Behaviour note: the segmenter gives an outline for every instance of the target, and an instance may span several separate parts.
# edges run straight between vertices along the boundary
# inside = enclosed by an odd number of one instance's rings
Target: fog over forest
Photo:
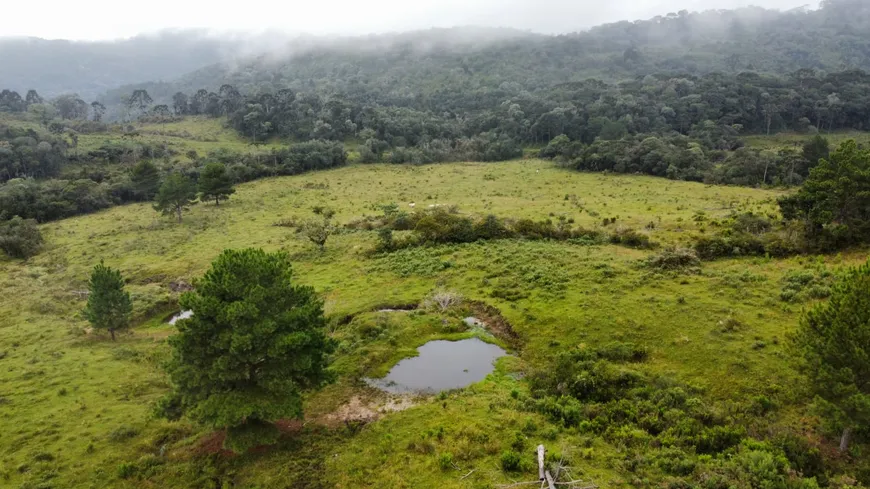
[[[198,2],[175,2],[160,0],[149,2],[147,9],[138,9],[135,16],[115,8],[106,0],[87,0],[71,3],[54,0],[39,0],[35,2],[14,2],[6,7],[8,18],[17,20],[0,28],[0,38],[16,36],[79,40],[102,40],[121,39],[168,29],[207,29],[217,33],[259,33],[271,31],[293,35],[306,34],[343,36],[469,25],[493,27],[508,27],[542,33],[567,33],[610,22],[644,19],[682,10],[729,9],[750,6],[784,10],[801,7],[817,8],[819,1],[791,0],[618,0],[608,2],[552,0],[479,0],[471,2],[459,0],[423,0],[416,2],[402,2],[394,0],[376,0],[368,2],[353,2],[346,0],[330,0],[319,2],[289,2],[283,6],[262,0],[251,0],[242,8],[205,8]],[[53,11],[52,16],[32,16],[33,10]]]

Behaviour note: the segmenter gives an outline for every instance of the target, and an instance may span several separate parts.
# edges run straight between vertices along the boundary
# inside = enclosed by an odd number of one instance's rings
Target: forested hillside
[[[112,93],[110,101],[137,88],[147,88],[154,97],[168,99],[177,91],[192,91],[204,87],[213,91],[226,82],[248,94],[285,88],[322,93],[365,94],[374,102],[408,106],[444,91],[459,92],[470,99],[495,88],[535,91],[592,77],[613,82],[652,74],[688,74],[756,72],[782,75],[806,68],[829,72],[853,69],[870,69],[870,41],[865,34],[870,30],[870,7],[862,0],[825,0],[820,10],[795,10],[783,12],[754,8],[694,13],[683,11],[641,21],[610,24],[573,34],[554,36],[532,35],[502,37],[500,42],[476,42],[494,39],[491,29],[474,36],[468,29],[428,31],[397,36],[353,39],[290,48],[281,56],[265,56],[244,66],[214,66],[195,72],[169,84],[139,84]]]
[[[179,170],[195,179],[208,162],[224,162],[235,182],[344,164],[348,159],[342,144],[353,150],[350,161],[418,164],[451,161],[501,161],[519,157],[527,147],[578,170],[649,174],[672,179],[743,185],[799,185],[830,148],[825,140],[809,143],[815,134],[844,130],[865,131],[870,123],[870,75],[858,68],[867,67],[868,40],[862,29],[870,24],[870,15],[864,2],[837,0],[816,11],[775,12],[758,9],[669,15],[648,21],[603,26],[578,35],[547,37],[505,29],[458,28],[387,36],[311,43],[234,70],[217,66],[192,74],[181,81],[124,88],[92,103],[73,93],[45,100],[37,91],[0,90],[0,109],[18,120],[0,124],[0,182],[25,178],[0,188],[7,214],[51,220],[143,198],[133,187],[124,165],[153,159],[165,174]],[[203,138],[183,118],[207,116],[235,131],[234,144],[213,146],[204,151],[176,148],[166,138]],[[769,135],[785,131],[801,135],[807,147],[746,148],[744,140],[749,135]],[[273,145],[267,149],[245,148],[241,143]],[[147,126],[148,141],[131,121]],[[276,148],[290,142],[299,149]],[[126,125],[111,124],[112,116]]]

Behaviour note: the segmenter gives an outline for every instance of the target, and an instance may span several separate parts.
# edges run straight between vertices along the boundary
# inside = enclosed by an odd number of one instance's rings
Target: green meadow
[[[47,243],[42,253],[25,262],[0,260],[0,487],[228,488],[409,487],[477,488],[537,479],[537,467],[507,474],[499,465],[500,454],[511,446],[532,459],[533,446],[544,442],[553,457],[571,460],[572,475],[608,488],[632,487],[621,446],[555,423],[519,402],[528,390],[523,373],[568,348],[626,342],[645,346],[650,353],[643,370],[696,388],[707,402],[740,402],[763,395],[775,404],[773,415],[759,416],[758,425],[768,432],[803,429],[814,424],[786,348],[786,338],[811,300],[784,300],[783,289],[790,276],[801,274],[820,284],[836,269],[866,260],[866,250],[818,257],[731,259],[704,263],[696,273],[662,274],[639,265],[654,252],[613,245],[513,240],[407,249],[384,255],[372,254],[378,232],[342,227],[321,251],[282,222],[311,217],[313,206],[329,206],[340,225],[381,213],[378,206],[395,203],[406,212],[456,205],[462,214],[543,220],[565,217],[586,228],[630,227],[664,246],[686,245],[735,212],[776,213],[778,190],[712,186],[647,177],[574,173],[537,159],[499,163],[461,163],[424,166],[361,165],[291,177],[274,178],[240,185],[227,204],[192,206],[181,225],[156,213],[149,204],[128,205],[40,226]],[[340,343],[333,359],[337,382],[307,397],[305,423],[288,423],[280,445],[237,456],[218,451],[220,435],[185,421],[170,422],[153,417],[153,405],[169,388],[160,364],[167,356],[168,317],[177,311],[178,285],[193,283],[223,249],[248,247],[288,252],[298,281],[313,286],[325,301],[332,336]],[[464,390],[397,400],[369,388],[362,379],[381,375],[428,340],[472,337],[503,345],[509,352],[487,379]],[[116,341],[91,332],[82,314],[90,269],[100,260],[122,271],[133,297],[136,327]],[[496,308],[520,338],[514,345],[485,329],[465,329],[460,312],[425,310],[384,313],[378,309],[420,303],[434,290],[451,290]],[[231,136],[215,122],[212,135],[192,140],[184,123],[140,127],[140,135],[177,132],[179,148],[203,151]],[[359,403],[374,414],[368,423],[348,422],[338,412]],[[91,136],[83,135],[79,146],[87,149]]]

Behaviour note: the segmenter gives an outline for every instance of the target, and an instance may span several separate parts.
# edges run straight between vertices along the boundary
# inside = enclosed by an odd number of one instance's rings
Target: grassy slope
[[[356,166],[297,177],[277,178],[242,185],[227,206],[196,205],[180,226],[155,214],[148,205],[130,205],[43,226],[48,249],[27,263],[0,261],[0,365],[0,485],[16,486],[50,479],[59,487],[210,487],[211,481],[231,481],[239,487],[313,487],[322,478],[324,487],[471,487],[509,481],[497,468],[498,454],[509,445],[515,431],[525,428],[531,443],[545,442],[574,457],[577,471],[618,488],[622,479],[613,462],[618,454],[603,442],[558,429],[512,405],[509,393],[524,386],[508,374],[524,362],[534,362],[560,348],[582,343],[596,344],[617,339],[641,342],[652,348],[651,368],[705,386],[712,398],[735,398],[764,393],[788,405],[785,387],[794,381],[777,341],[793,327],[800,307],[779,301],[780,280],[785,271],[807,267],[812,260],[730,260],[706,264],[701,276],[654,277],[634,265],[648,253],[614,246],[587,247],[560,243],[498,242],[406,251],[387,257],[369,258],[364,253],[375,241],[375,232],[350,232],[331,238],[323,255],[275,222],[283,218],[309,216],[311,205],[326,204],[336,209],[341,223],[371,212],[373,204],[458,204],[463,212],[539,218],[562,213],[591,228],[607,216],[638,229],[654,221],[653,239],[673,243],[686,240],[706,224],[691,219],[699,209],[715,219],[737,208],[770,211],[776,192],[734,187],[715,187],[643,177],[573,173],[533,160],[494,164],[448,164],[428,166]],[[216,463],[191,459],[189,449],[200,436],[196,427],[151,419],[150,404],[166,390],[158,365],[168,328],[160,323],[175,301],[166,284],[199,276],[221,249],[250,246],[290,251],[301,280],[324,294],[329,314],[359,313],[385,303],[416,302],[436,286],[450,287],[499,307],[526,342],[520,359],[501,360],[498,372],[476,387],[390,415],[355,434],[309,429],[270,451]],[[90,268],[101,259],[123,271],[135,299],[142,324],[116,344],[85,333],[80,296]],[[440,334],[433,321],[411,322],[398,317],[386,321],[396,344],[378,342],[347,350],[339,371],[383,372],[400,353]],[[312,411],[327,411],[360,389],[346,378],[309,402]],[[162,452],[167,456],[142,478],[118,479],[118,464]],[[465,472],[476,468],[474,475],[460,482],[457,470],[438,468],[438,453],[471,454],[456,464]],[[718,321],[729,317],[740,319],[746,326],[734,333],[719,333]],[[518,290],[528,296],[511,303],[490,296],[494,290]],[[864,258],[862,253],[826,258],[830,266],[852,263]],[[368,313],[349,325],[379,319]],[[424,433],[446,429],[440,440]],[[768,347],[752,349],[761,339]]]
[[[186,153],[191,150],[195,151],[201,156],[205,156],[211,151],[219,149],[226,149],[237,152],[245,153],[253,150],[280,146],[280,141],[273,141],[264,145],[253,146],[246,141],[230,128],[225,127],[226,120],[203,117],[188,117],[181,121],[162,124],[152,123],[145,124],[139,123],[132,124],[138,134],[133,140],[144,143],[166,144],[170,148],[178,152],[178,159],[186,159]],[[80,134],[78,150],[84,152],[94,150],[113,140],[122,140],[126,137],[118,133]]]

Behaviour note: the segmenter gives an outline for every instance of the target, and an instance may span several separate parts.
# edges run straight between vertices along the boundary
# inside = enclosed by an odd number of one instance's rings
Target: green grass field
[[[653,273],[637,265],[649,252],[614,246],[586,246],[556,242],[506,241],[403,250],[387,256],[370,256],[377,232],[346,230],[330,238],[323,253],[277,221],[308,217],[314,204],[334,207],[340,224],[377,212],[374,206],[394,202],[406,210],[456,204],[463,213],[542,219],[562,214],[591,229],[610,217],[665,244],[687,243],[712,221],[739,209],[773,213],[778,191],[712,186],[644,177],[575,173],[538,160],[488,164],[470,163],[423,166],[356,165],[332,171],[245,183],[225,206],[196,205],[179,224],[158,215],[146,204],[129,205],[41,226],[48,246],[29,262],[0,261],[0,487],[240,487],[244,488],[301,487],[480,487],[536,478],[536,473],[505,475],[498,466],[498,456],[520,430],[531,444],[543,443],[572,460],[575,473],[606,487],[628,487],[629,476],[621,467],[618,447],[555,425],[519,407],[510,394],[527,388],[515,374],[567,347],[621,340],[644,344],[652,351],[647,369],[698,386],[709,399],[743,399],[764,393],[781,405],[771,425],[804,423],[802,402],[792,394],[796,379],[782,343],[805,304],[781,301],[782,278],[789,272],[831,270],[866,259],[864,251],[818,258],[724,260],[704,264],[700,274],[672,276]],[[204,455],[215,436],[199,426],[154,419],[151,406],[168,388],[159,364],[166,354],[165,339],[173,330],[163,322],[177,307],[170,283],[197,279],[224,248],[259,247],[290,252],[298,279],[323,294],[329,316],[356,315],[350,322],[334,322],[332,333],[342,343],[334,361],[339,381],[308,399],[309,423],[287,435],[278,446],[240,456]],[[447,288],[496,307],[520,335],[522,347],[498,362],[496,373],[474,387],[432,398],[413,399],[414,406],[354,430],[329,421],[329,413],[354,398],[379,400],[358,378],[381,374],[430,338],[458,338],[457,318],[430,313],[371,313],[383,305],[418,303],[435,288]],[[117,342],[89,333],[81,313],[89,270],[101,260],[121,270],[134,297],[137,326]],[[437,460],[442,452],[455,455],[455,467],[442,468]],[[743,326],[730,332],[722,329],[722,321],[734,321]],[[358,332],[378,327],[379,336],[363,339]],[[510,290],[515,300],[498,299]]]
[[[225,149],[240,153],[257,152],[282,145],[280,141],[274,141],[264,144],[253,145],[246,141],[233,130],[225,126],[226,120],[203,117],[188,117],[181,121],[164,123],[134,124],[136,136],[131,136],[120,133],[97,133],[80,135],[78,150],[83,152],[94,150],[107,143],[126,140],[138,142],[165,145],[176,152],[179,160],[186,160],[188,151],[196,151],[199,156],[206,156],[209,152],[221,149]]]

